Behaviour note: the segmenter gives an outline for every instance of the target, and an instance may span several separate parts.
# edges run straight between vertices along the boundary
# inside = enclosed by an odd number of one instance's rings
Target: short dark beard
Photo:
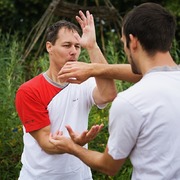
[[[132,57],[131,52],[130,54],[129,58],[130,56],[130,60],[131,64],[130,62],[132,71],[134,74],[139,74],[140,75],[141,74],[138,69],[135,63],[134,62],[133,58]]]

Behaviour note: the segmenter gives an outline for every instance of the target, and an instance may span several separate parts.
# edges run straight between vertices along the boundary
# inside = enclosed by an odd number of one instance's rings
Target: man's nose
[[[72,46],[70,50],[70,54],[76,54],[77,52],[77,48],[74,46]]]

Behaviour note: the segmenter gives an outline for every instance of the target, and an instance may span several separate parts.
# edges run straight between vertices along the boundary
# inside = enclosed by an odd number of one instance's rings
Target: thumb
[[[73,137],[74,136],[74,132],[71,127],[72,126],[67,125],[65,126],[70,136]]]

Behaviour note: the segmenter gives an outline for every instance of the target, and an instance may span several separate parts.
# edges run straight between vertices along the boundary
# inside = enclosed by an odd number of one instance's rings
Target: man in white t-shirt
[[[180,158],[179,154],[180,144],[180,109],[180,67],[174,61],[169,52],[175,35],[175,30],[176,26],[175,19],[171,14],[160,5],[153,3],[145,3],[136,7],[124,17],[122,25],[122,41],[124,45],[124,50],[127,56],[129,62],[134,73],[142,74],[142,79],[137,83],[125,91],[118,94],[111,106],[109,118],[109,137],[105,151],[102,153],[85,149],[81,146],[76,144],[72,139],[59,135],[49,137],[50,142],[58,148],[64,149],[64,151],[73,155],[79,158],[90,167],[109,175],[115,175],[119,170],[129,156],[133,166],[132,180],[180,180]],[[91,76],[96,76],[96,71],[91,72]],[[103,73],[104,77],[108,76],[109,71]],[[113,69],[116,71],[118,67]]]
[[[88,132],[88,119],[89,111],[94,104],[100,108],[104,108],[107,103],[112,101],[116,96],[116,88],[113,80],[105,78],[91,78],[81,84],[73,84],[60,81],[57,75],[65,63],[77,61],[81,51],[81,46],[87,49],[91,62],[102,63],[107,63],[96,42],[94,22],[93,16],[87,11],[86,16],[80,11],[80,15],[83,14],[85,23],[81,26],[83,32],[81,38],[78,26],[70,22],[63,20],[57,22],[49,27],[47,31],[46,49],[49,55],[49,60],[50,64],[47,71],[35,77],[21,85],[16,94],[16,108],[21,121],[22,121],[24,133],[23,138],[24,146],[21,160],[22,162],[22,168],[20,172],[19,180],[79,180],[92,179],[92,175],[89,167],[84,164],[80,159],[68,154],[64,154],[61,150],[57,148],[49,142],[49,137],[50,133],[54,133],[58,130],[68,136],[67,130],[65,129],[65,125],[70,124],[80,135],[74,133],[74,140],[79,144],[87,147],[86,143],[90,140],[96,137],[96,136],[103,126],[104,125],[94,125]]]

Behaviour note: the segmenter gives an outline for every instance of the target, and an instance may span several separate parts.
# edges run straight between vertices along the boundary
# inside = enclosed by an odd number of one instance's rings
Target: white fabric
[[[119,94],[112,104],[110,112],[109,125],[109,130],[110,136],[108,142],[109,154],[115,159],[122,159],[129,156],[134,168],[133,171],[132,180],[180,180],[180,104],[180,70],[170,71],[153,71],[146,74],[142,79],[142,80],[127,90]]]
[[[21,178],[19,179],[32,180],[36,179],[40,180],[44,180],[48,179],[53,180],[79,180],[92,179],[90,168],[85,165],[84,163],[74,156],[68,154],[56,155],[51,155],[47,154],[42,150],[38,144],[32,137],[29,133],[25,133],[24,138],[24,150],[22,155],[22,159],[23,167],[21,173],[21,177],[25,176],[25,178]],[[59,130],[63,131],[64,135],[68,137],[68,133],[64,125],[71,125],[72,129],[77,132],[82,132],[87,129],[88,125],[88,116],[91,108],[94,103],[92,95],[93,90],[96,84],[94,78],[90,78],[90,79],[80,85],[76,84],[70,84],[54,97],[48,106],[49,115],[51,122],[51,133]],[[33,178],[29,178],[31,177],[27,174],[30,173]]]

